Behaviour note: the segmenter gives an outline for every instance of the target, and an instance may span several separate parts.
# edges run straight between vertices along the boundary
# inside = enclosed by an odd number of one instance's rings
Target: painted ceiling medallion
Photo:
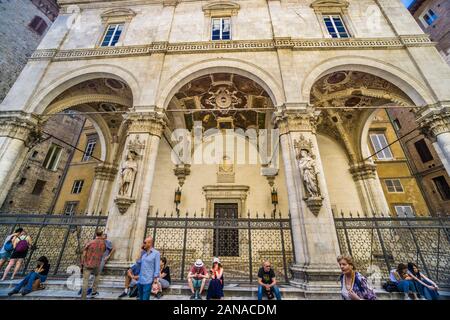
[[[238,92],[233,86],[220,86],[217,90],[213,91],[210,90],[208,93],[209,97],[204,100],[207,108],[209,107],[215,109],[219,109],[223,111],[221,112],[225,114],[229,111],[227,109],[235,108],[238,105],[242,103],[242,99],[237,96]]]

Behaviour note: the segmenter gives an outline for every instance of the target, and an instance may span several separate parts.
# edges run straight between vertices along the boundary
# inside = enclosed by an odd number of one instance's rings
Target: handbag
[[[394,282],[390,280],[387,281],[387,282],[382,285],[383,289],[388,292],[396,292],[398,291],[397,284]]]

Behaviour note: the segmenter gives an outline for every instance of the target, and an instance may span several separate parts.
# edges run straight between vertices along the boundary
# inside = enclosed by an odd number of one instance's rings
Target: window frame
[[[405,191],[400,179],[384,179],[385,185],[388,192],[389,193],[404,193]],[[398,185],[396,185],[396,182],[398,182]],[[388,184],[391,183],[391,185]]]
[[[63,211],[63,215],[71,216],[76,215],[76,210],[79,204],[79,201],[66,201],[64,207]],[[66,212],[69,210],[67,210],[70,205],[73,210],[71,210],[70,212]]]
[[[63,147],[57,144],[53,143],[52,143],[42,164],[43,168],[47,170],[53,171],[57,171],[58,170],[58,166],[62,155]],[[55,150],[59,150],[57,151],[59,152],[54,160],[53,165],[51,166],[49,165],[53,162],[51,160],[55,154]]]
[[[424,164],[433,160],[434,160],[433,154],[432,154],[430,149],[427,144],[424,138],[422,138],[413,143],[416,150],[416,152],[419,156],[419,157]]]
[[[398,218],[412,218],[416,217],[416,213],[413,205],[409,203],[403,203],[405,204],[398,203],[400,204],[393,204],[394,210]],[[397,208],[410,208],[411,210],[411,214],[413,215],[409,216],[404,212],[403,211],[404,215],[399,215]]]
[[[324,24],[329,36],[334,39],[347,39],[351,38],[351,36],[344,19],[342,15],[340,14],[322,14],[322,23]],[[340,32],[338,30],[336,25],[335,18],[339,18],[340,22],[341,22],[345,32],[346,36],[347,37],[342,37]],[[334,32],[337,36],[338,37],[333,37],[325,21],[326,18],[330,19],[330,21],[332,24],[334,31]]]
[[[71,194],[80,194],[82,192],[84,184],[84,180],[80,180],[82,179],[78,180],[74,180],[71,191]]]
[[[37,179],[35,183],[32,191],[31,194],[34,195],[40,196],[44,190],[45,188],[45,184],[46,186],[47,181],[39,179]],[[35,192],[36,189],[38,185],[39,182],[41,186],[40,188],[40,192],[38,193]],[[41,182],[43,183],[40,183]]]
[[[440,17],[430,8],[429,9],[425,11],[425,12],[421,17],[422,22],[423,22],[425,27],[427,28],[434,25],[435,21]],[[426,16],[430,19],[432,19],[433,20],[429,23],[426,17]],[[432,13],[430,16],[430,12]]]
[[[376,154],[377,160],[383,161],[387,161],[394,160],[394,156],[390,147],[386,136],[385,133],[376,132],[372,132],[368,134],[370,135],[369,136],[371,143],[373,149]],[[377,149],[373,140],[374,135],[375,136],[376,136],[378,141],[381,148],[378,152]],[[380,136],[381,136],[383,137],[386,144],[385,146],[382,146],[381,141],[378,137]],[[391,157],[386,157],[384,156],[386,152],[389,152],[390,156]],[[383,157],[380,157],[380,153],[383,154]]]
[[[223,16],[221,17],[211,17],[211,28],[210,37],[211,41],[228,41],[232,40],[232,20],[231,16]],[[214,26],[214,20],[219,20],[220,22],[220,37],[219,39],[215,39],[213,38]],[[229,39],[223,39],[223,23],[224,19],[227,19],[229,22]]]
[[[120,41],[123,35],[125,27],[125,23],[123,22],[116,22],[112,23],[107,24],[100,41],[99,47],[115,47]],[[115,26],[115,28],[107,45],[104,45],[105,39],[109,31],[111,26]],[[111,45],[114,39],[119,26],[121,26],[121,28],[119,36],[116,41],[113,45]]]
[[[436,179],[442,178],[446,183],[448,187],[448,185],[447,178],[446,180],[445,176],[441,175],[442,176],[437,176],[433,178],[432,179],[434,185],[442,200],[443,201],[450,201],[450,197],[447,198],[447,196],[445,193],[444,188],[440,189],[442,188],[436,183]]]
[[[95,148],[97,144],[97,139],[95,138],[89,138],[87,141],[85,149],[82,157],[81,162],[86,162],[88,161],[92,158]],[[93,145],[93,146],[89,153],[88,151],[90,146],[91,146]]]

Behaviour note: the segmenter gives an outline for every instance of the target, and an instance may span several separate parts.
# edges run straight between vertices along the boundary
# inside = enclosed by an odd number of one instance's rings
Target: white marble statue
[[[299,166],[302,178],[307,191],[309,197],[321,197],[318,185],[316,170],[316,165],[315,161],[311,156],[308,150],[302,149],[300,152]]]
[[[120,196],[131,197],[132,189],[136,175],[137,171],[137,163],[135,160],[136,153],[132,151],[128,151],[127,159],[124,163],[120,172],[120,183],[119,194]]]

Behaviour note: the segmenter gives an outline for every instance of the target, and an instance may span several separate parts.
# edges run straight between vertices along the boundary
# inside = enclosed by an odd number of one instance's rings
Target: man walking
[[[92,291],[91,295],[92,297],[98,294],[97,287],[99,280],[101,262],[106,249],[105,240],[103,237],[103,233],[101,230],[97,230],[95,239],[90,241],[84,248],[82,257],[83,277],[82,295],[82,299],[86,299],[89,280],[90,275],[94,273],[94,282],[92,287]]]
[[[160,253],[153,246],[153,237],[149,237],[144,240],[144,245],[143,247],[144,251],[141,257],[140,266],[140,270],[139,274],[138,283],[139,300],[149,300],[151,294],[152,284],[157,284],[160,272]]]

